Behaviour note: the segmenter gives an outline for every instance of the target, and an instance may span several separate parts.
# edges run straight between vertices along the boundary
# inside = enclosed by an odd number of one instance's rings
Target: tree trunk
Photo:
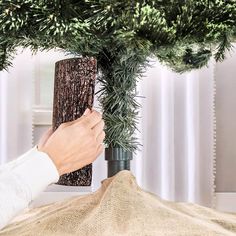
[[[96,59],[89,57],[84,57],[82,58],[77,58],[67,59],[56,62],[55,67],[54,97],[53,114],[53,131],[55,131],[60,125],[62,123],[75,120],[81,116],[87,108],[92,108],[93,104],[95,84],[96,74],[97,70]],[[62,185],[75,186],[90,186],[92,179],[92,164],[86,166],[81,169],[68,174],[66,174],[60,177],[58,184]],[[66,139],[64,144],[67,145]]]

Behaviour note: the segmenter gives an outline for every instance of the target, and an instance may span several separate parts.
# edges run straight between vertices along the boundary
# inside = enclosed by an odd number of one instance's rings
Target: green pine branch
[[[106,141],[108,145],[134,151],[137,147],[137,141],[134,137],[134,133],[137,127],[137,113],[139,106],[136,101],[136,87],[137,81],[145,70],[148,57],[154,56],[173,70],[181,73],[206,66],[212,56],[218,61],[222,61],[236,37],[236,0],[149,0],[118,0],[52,0],[48,1],[40,0],[0,0],[0,70],[6,69],[10,66],[17,47],[30,48],[33,52],[57,48],[64,51],[75,55],[92,56],[97,58],[100,75],[99,80],[101,84],[100,100],[103,108],[106,125]]]

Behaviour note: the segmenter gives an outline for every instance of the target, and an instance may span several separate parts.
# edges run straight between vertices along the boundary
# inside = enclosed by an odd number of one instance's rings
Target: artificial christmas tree
[[[141,0],[137,1],[131,0],[123,0],[119,1],[111,0],[84,0],[80,1],[72,0],[67,1],[61,0],[46,1],[40,0],[36,1],[30,0],[13,0],[11,1],[0,1],[0,69],[8,68],[17,46],[30,47],[33,51],[57,48],[62,49],[75,55],[90,56],[96,57],[100,74],[98,79],[102,86],[99,95],[103,110],[103,115],[106,125],[106,143],[108,147],[106,154],[110,169],[109,176],[114,174],[120,170],[129,168],[129,162],[132,157],[132,152],[139,146],[133,134],[136,129],[138,104],[135,99],[137,95],[135,90],[137,81],[140,77],[148,64],[148,57],[154,56],[177,72],[183,72],[203,67],[208,63],[209,59],[213,56],[217,62],[224,59],[225,52],[231,48],[231,43],[236,37],[236,0],[201,0],[197,1],[191,0]]]

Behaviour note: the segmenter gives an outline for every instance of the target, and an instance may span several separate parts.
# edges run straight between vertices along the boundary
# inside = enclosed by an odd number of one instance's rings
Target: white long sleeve
[[[57,170],[54,164],[47,154],[39,151],[34,147],[26,153],[15,160],[0,167],[0,229],[7,225],[13,217],[14,217],[29,205],[31,201],[35,199],[47,186],[58,181],[59,175]]]

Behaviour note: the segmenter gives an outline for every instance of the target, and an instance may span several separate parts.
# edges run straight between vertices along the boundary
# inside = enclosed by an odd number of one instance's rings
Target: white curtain
[[[31,54],[29,50],[25,50],[24,54],[19,54],[13,62],[13,66],[8,71],[0,72],[0,164],[7,162],[14,159],[29,149],[32,145],[32,104],[33,82],[33,66]]]
[[[208,206],[213,206],[215,189],[214,182],[215,177],[214,173],[215,169],[215,113],[214,108],[215,86],[213,65],[201,70],[179,75],[168,70],[157,62],[149,70],[139,85],[139,91],[145,98],[141,100],[142,105],[140,125],[141,134],[139,134],[143,146],[141,151],[137,153],[132,164],[132,169],[135,174],[140,185],[147,190],[152,192],[167,200],[192,202]]]

